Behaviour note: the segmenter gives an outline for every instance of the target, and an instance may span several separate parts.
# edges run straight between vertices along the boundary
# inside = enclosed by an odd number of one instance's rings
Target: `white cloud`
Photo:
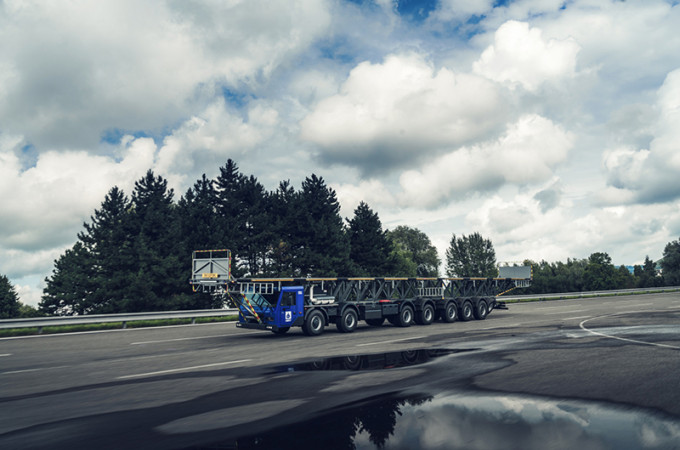
[[[39,155],[36,165],[26,170],[21,169],[17,145],[0,147],[0,196],[3,200],[0,210],[0,246],[7,248],[30,249],[50,248],[72,242],[83,221],[98,207],[108,190],[115,185],[128,190],[152,165],[156,145],[149,139],[138,139],[121,149],[122,155],[120,163],[109,157],[92,155],[84,151],[57,152],[51,151]]]
[[[619,203],[627,197],[630,201],[646,203],[663,202],[680,197],[680,179],[676,176],[680,169],[680,110],[680,68],[668,74],[663,84],[658,90],[656,103],[657,117],[652,128],[653,139],[647,149],[617,148],[603,153],[603,163],[608,185],[622,191],[621,195],[609,199]],[[613,190],[606,193],[611,195]]]
[[[528,23],[513,21],[508,21],[496,31],[494,44],[488,47],[482,54],[480,58],[473,66],[474,72],[495,81],[508,84],[512,87],[519,85],[529,91],[536,91],[544,82],[553,82],[565,77],[573,77],[575,73],[576,57],[580,49],[577,43],[570,39],[560,40],[550,39],[546,41],[542,36],[542,31],[537,28],[531,28]]]
[[[448,148],[479,139],[496,129],[505,118],[506,106],[496,87],[488,81],[474,75],[455,73],[445,68],[437,70],[421,56],[412,53],[387,56],[382,64],[362,63],[352,70],[340,93],[322,101],[301,123],[301,137],[322,146],[320,159],[352,165],[365,172],[384,170],[396,166],[406,166],[410,161],[427,158]]]
[[[269,75],[281,63],[303,51],[328,25],[330,18],[325,1],[305,0],[293,3],[275,3],[259,1],[150,3],[116,0],[112,1],[55,3],[36,1],[5,1],[0,31],[0,124],[38,147],[69,148],[96,145],[107,130],[113,129],[158,131],[184,117],[204,97],[214,95],[212,84],[223,83],[234,86],[244,83],[254,83]]]
[[[615,265],[641,263],[647,254],[655,258],[660,257],[669,232],[673,232],[680,220],[680,208],[676,205],[639,205],[599,208],[584,212],[572,201],[561,199],[559,207],[544,211],[535,197],[540,187],[516,195],[508,196],[495,195],[480,202],[475,209],[467,214],[465,222],[469,230],[478,231],[493,242],[499,260],[521,260],[525,259],[555,261],[564,261],[568,258],[584,258],[597,251],[607,252],[614,256]],[[632,241],[636,242],[636,247],[626,245]]]
[[[555,167],[564,161],[572,145],[573,137],[559,126],[547,119],[536,115],[525,115],[509,127],[499,139],[474,146],[461,148],[434,160],[421,170],[405,171],[399,179],[403,190],[402,202],[407,205],[423,205],[432,207],[457,196],[465,196],[475,192],[495,189],[506,183],[519,184],[542,182],[552,177]]]
[[[362,201],[366,202],[372,209],[390,209],[398,205],[393,192],[379,180],[364,180],[357,183],[345,184],[332,184],[331,186],[336,192],[338,200],[341,205],[341,216],[348,218],[353,218],[354,210],[358,205]]]
[[[233,111],[229,111],[223,99],[219,99],[206,108],[202,114],[192,117],[186,121],[165,138],[161,147],[154,168],[169,179],[171,185],[179,189],[199,178],[201,173],[205,172],[206,167],[222,165],[229,158],[243,157],[270,136],[278,123],[278,112],[270,107],[253,102],[246,112],[247,116],[243,117]]]

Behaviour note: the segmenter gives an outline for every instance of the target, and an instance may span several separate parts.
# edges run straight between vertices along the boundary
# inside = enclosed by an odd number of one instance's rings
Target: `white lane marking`
[[[0,357],[7,357],[13,355],[9,353],[6,354],[0,354]]]
[[[33,372],[41,371],[46,370],[50,370],[64,368],[71,367],[69,366],[55,366],[53,367],[47,367],[41,368],[27,369],[11,371],[1,372],[0,375],[15,374]]]
[[[181,341],[194,340],[214,338],[240,335],[249,333],[232,333],[234,334],[229,334],[209,336],[205,336],[184,338],[179,338],[160,340],[145,341],[137,342],[133,342],[129,345],[138,345],[169,342]],[[256,331],[257,332],[249,332],[252,333],[261,333]]]
[[[613,316],[611,314],[606,316],[594,317],[583,321],[579,324],[580,328],[592,334],[607,338],[610,338],[619,340],[638,344],[655,346],[665,348],[680,349],[680,347],[666,344],[653,343],[649,342],[642,341],[605,334],[606,333],[597,332],[587,328],[584,324],[589,321],[594,319]]]
[[[174,373],[212,367],[235,364],[244,362],[251,361],[251,359],[246,359],[242,360],[230,361],[225,362],[202,365],[189,367],[178,368],[152,372],[138,374],[128,375],[117,377],[117,379],[124,379],[145,377],[163,374]]]
[[[654,303],[650,302],[648,303],[638,303],[637,306],[647,306],[654,305]]]
[[[180,325],[174,325],[150,327],[130,328],[119,328],[103,330],[84,331],[80,332],[58,333],[54,333],[30,335],[21,336],[1,337],[0,341],[5,340],[27,339],[38,338],[65,337],[67,336],[103,333],[117,333],[122,332],[149,331],[169,328],[188,327],[199,327],[206,326],[227,325],[235,323],[233,322],[212,322],[210,323],[184,324]]]
[[[591,316],[580,316],[578,317],[574,317],[561,319],[564,320],[574,320],[588,318]]]
[[[545,315],[554,315],[568,313],[574,313],[586,311],[585,309],[580,309],[582,310],[571,310],[558,312],[548,313]]]
[[[475,328],[470,331],[483,330],[496,329],[501,328],[516,327],[520,325],[521,324],[510,324],[498,323],[497,325],[486,327],[479,328]]]
[[[410,340],[417,339],[425,337],[426,336],[416,336],[414,337],[399,339],[384,341],[368,343],[360,344],[355,345],[358,347],[384,344],[389,343],[405,341]]]

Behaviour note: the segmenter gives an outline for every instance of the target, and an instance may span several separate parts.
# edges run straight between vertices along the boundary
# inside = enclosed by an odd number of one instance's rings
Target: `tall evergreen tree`
[[[343,221],[339,213],[340,207],[334,190],[328,187],[322,178],[313,174],[303,182],[300,200],[301,212],[299,233],[301,248],[301,256],[297,265],[302,276],[330,276],[343,275],[351,272],[351,263],[349,255],[349,242],[343,226]]]
[[[281,181],[276,191],[269,196],[269,219],[272,225],[273,234],[270,244],[269,254],[270,264],[268,275],[286,277],[298,274],[297,262],[301,257],[301,253],[303,248],[298,231],[300,229],[302,212],[300,206],[300,196],[291,185],[289,181]]]
[[[247,272],[252,276],[267,273],[267,253],[273,238],[273,228],[268,211],[270,203],[268,194],[263,186],[252,176],[243,179],[239,195],[239,201],[242,206],[241,215],[243,225],[243,238],[241,254]]]
[[[184,196],[178,202],[177,209],[184,254],[188,255],[195,250],[217,249],[222,247],[221,236],[216,209],[217,197],[214,180],[208,179],[204,173],[201,178],[194,183],[193,187],[188,189]]]
[[[222,232],[220,228],[216,211],[216,197],[215,182],[203,174],[177,203],[177,213],[182,243],[178,261],[186,262],[187,279],[189,274],[189,258],[193,251],[199,250],[222,249],[223,245],[221,241]],[[192,293],[181,306],[190,309],[219,308],[223,302],[218,298],[207,293]]]
[[[188,273],[188,265],[184,255],[180,256],[182,250],[179,221],[173,199],[174,194],[172,189],[168,189],[166,180],[149,170],[146,175],[136,182],[132,197],[131,225],[134,238],[134,250],[137,257],[136,264],[130,267],[133,277],[129,297],[125,299],[123,309],[129,312],[183,308],[189,301],[190,290],[187,283]]]
[[[15,288],[11,283],[8,277],[4,275],[0,275],[0,319],[6,319],[18,317],[20,314],[20,310],[21,304]]]
[[[475,232],[467,237],[463,234],[459,239],[454,233],[446,253],[447,264],[446,269],[448,276],[455,277],[495,277],[498,273],[496,266],[496,262],[495,251],[490,240],[483,238],[480,234]]]
[[[96,288],[95,271],[91,254],[81,241],[77,241],[71,249],[69,249],[56,260],[52,274],[45,279],[46,285],[39,306],[40,312],[52,315],[81,315],[96,311],[96,305],[92,305],[92,296]]]
[[[244,203],[245,198],[243,191],[246,177],[242,174],[234,161],[229,159],[225,165],[219,169],[220,173],[215,181],[216,199],[217,226],[220,231],[221,246],[231,250],[233,259],[232,272],[236,278],[242,276],[248,271],[247,264],[242,263],[242,254],[245,250],[246,228],[247,217],[245,211],[247,207]]]
[[[348,231],[350,246],[350,257],[357,270],[356,275],[365,276],[390,276],[390,254],[392,250],[392,246],[382,225],[377,213],[373,212],[363,200],[354,211],[354,217],[348,221]]]
[[[122,312],[120,305],[124,300],[130,296],[129,290],[134,272],[130,270],[137,262],[131,226],[130,201],[118,187],[113,187],[106,196],[100,207],[91,218],[91,223],[84,223],[84,232],[79,233],[78,237],[83,244],[87,248],[91,264],[93,287],[89,300],[89,313],[103,313]]]
[[[426,234],[416,228],[405,226],[399,226],[388,232],[388,236],[394,245],[405,251],[405,253],[416,266],[416,273],[412,276],[425,277],[437,277],[439,274],[439,266],[441,262],[436,249]]]

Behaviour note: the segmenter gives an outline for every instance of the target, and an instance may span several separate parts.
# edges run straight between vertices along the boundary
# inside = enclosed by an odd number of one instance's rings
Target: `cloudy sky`
[[[658,260],[666,243],[680,237],[680,3],[668,0],[408,0],[275,0],[61,1],[0,0],[0,273],[10,277],[24,302],[35,305],[56,258],[75,242],[77,233],[114,184],[130,193],[134,182],[150,168],[167,178],[179,195],[204,173],[213,178],[229,157],[246,173],[255,175],[270,191],[287,178],[297,187],[312,172],[323,177],[336,191],[347,218],[362,199],[379,214],[386,229],[408,224],[427,233],[443,255],[452,234],[479,232],[493,241],[499,261],[584,258],[597,251],[609,252],[615,265],[641,263],[647,255]]]

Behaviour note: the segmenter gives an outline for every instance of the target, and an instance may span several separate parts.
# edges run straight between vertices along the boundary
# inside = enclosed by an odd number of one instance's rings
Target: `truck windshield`
[[[262,309],[272,308],[276,301],[275,297],[271,299],[265,298],[270,295],[264,295],[257,293],[251,293],[246,295],[250,302]]]

